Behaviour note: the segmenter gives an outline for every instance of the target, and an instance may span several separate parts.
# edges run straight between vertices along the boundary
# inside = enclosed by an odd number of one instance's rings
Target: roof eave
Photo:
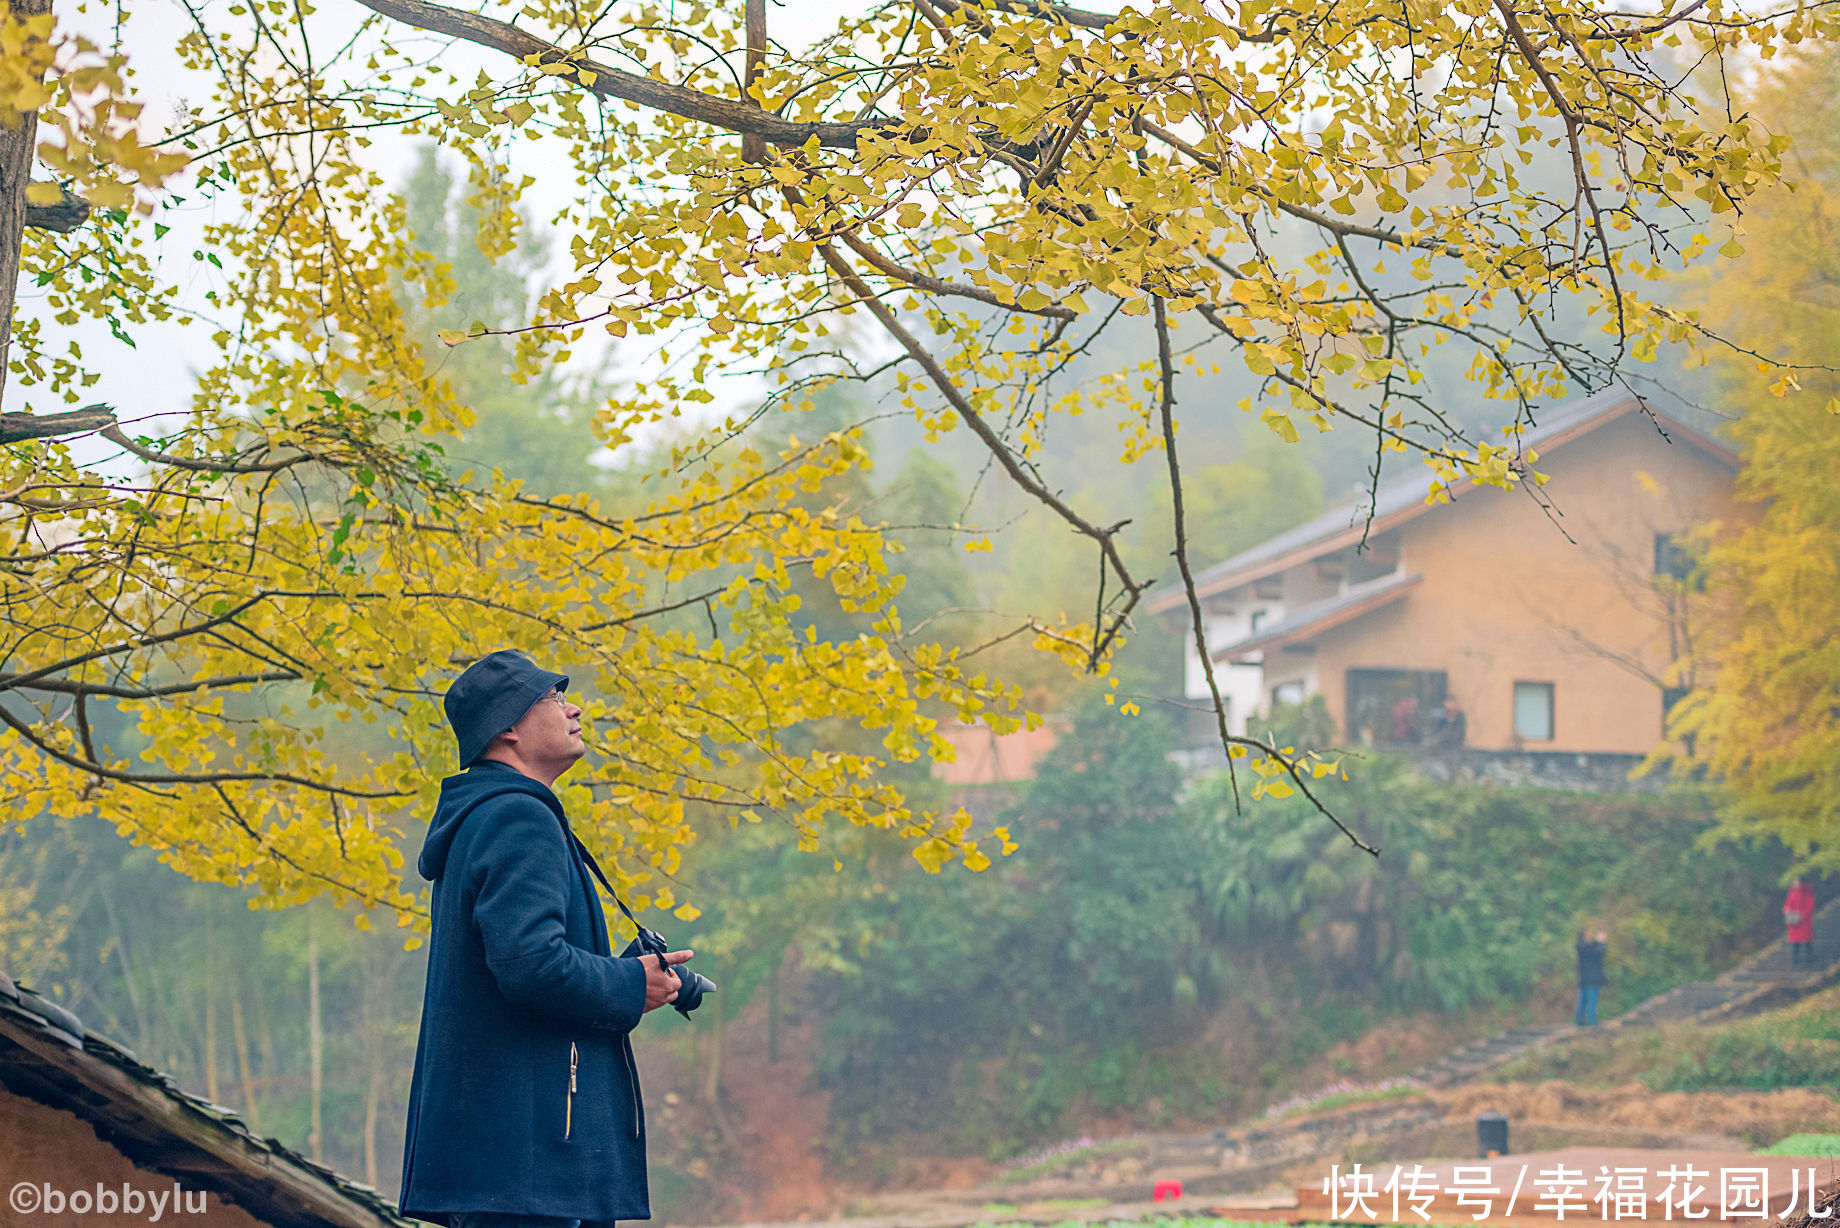
[[[1302,625],[1265,634],[1253,636],[1223,647],[1213,654],[1215,661],[1238,661],[1253,653],[1289,647],[1351,622],[1403,598],[1407,592],[1422,581],[1423,574],[1414,574],[1381,586],[1363,599],[1328,612],[1322,617]]]
[[[1205,576],[1195,585],[1196,597],[1203,599],[1236,589],[1391,529],[1442,504],[1420,500],[1381,517],[1358,521],[1343,529],[1328,532],[1281,555],[1214,576]],[[1534,442],[1542,456],[1632,412],[1642,413],[1668,438],[1678,437],[1734,472],[1741,466],[1738,454],[1725,444],[1664,412],[1644,408],[1635,397],[1630,396],[1606,403],[1601,410]],[[1148,614],[1168,614],[1187,601],[1187,591],[1178,585],[1151,596],[1144,604]],[[1447,488],[1453,498],[1475,485],[1473,480],[1465,478]]]

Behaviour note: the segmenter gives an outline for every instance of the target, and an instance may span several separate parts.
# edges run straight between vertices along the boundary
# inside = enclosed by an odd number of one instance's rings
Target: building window
[[[1347,735],[1351,743],[1363,745],[1409,745],[1422,743],[1434,715],[1442,711],[1448,690],[1446,672],[1361,667],[1348,669],[1346,676]]]
[[[1258,609],[1251,612],[1249,630],[1256,633],[1268,620],[1268,611],[1264,609]]]
[[[1274,705],[1297,705],[1303,703],[1305,696],[1304,683],[1299,679],[1281,683],[1272,688],[1271,697]]]
[[[1513,690],[1513,707],[1514,733],[1518,738],[1534,741],[1551,741],[1554,736],[1554,685],[1547,682],[1515,682]]]

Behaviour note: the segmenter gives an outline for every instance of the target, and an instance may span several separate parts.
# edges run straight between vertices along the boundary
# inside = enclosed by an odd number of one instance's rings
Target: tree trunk
[[[205,1004],[204,1050],[207,1099],[214,1105],[222,1105],[218,1070],[217,993],[217,938],[214,921],[206,926],[206,954],[204,986]]]
[[[768,1008],[767,1035],[768,1061],[775,1064],[779,1059],[779,988],[780,970],[777,963],[770,972],[767,987],[767,1004]]]
[[[258,971],[253,983],[257,1033],[259,1040],[259,1055],[262,1073],[258,1078],[257,1087],[259,1093],[264,1096],[272,1089],[271,1080],[279,1071],[271,1021],[266,1005],[266,994],[262,974]]]
[[[363,1024],[367,1079],[363,1141],[365,1181],[374,1189],[378,1186],[377,1132],[382,1090],[382,1049],[384,978],[376,939],[367,938],[364,955]]]
[[[128,952],[124,936],[110,891],[101,892],[101,897],[122,972],[123,979],[136,1020],[136,1047],[141,1052],[151,1054],[153,1038],[146,1009],[144,1008],[137,977]],[[4,370],[0,367],[0,381],[4,376]]]
[[[315,911],[310,904],[307,910],[308,963],[308,1020],[310,1067],[310,1148],[313,1161],[324,1164],[322,1104],[323,1084],[323,1047],[319,952]]]
[[[705,1066],[704,1098],[723,1144],[732,1153],[740,1147],[740,1137],[730,1120],[720,1098],[720,1088],[727,1018],[726,1005],[728,1000],[717,994],[715,1004],[715,1015],[709,1035],[709,1059]]]
[[[12,325],[18,284],[27,203],[26,192],[35,158],[37,113],[19,116],[17,125],[9,122],[18,114],[8,109],[0,118],[0,399],[3,399]],[[51,12],[51,0],[12,0],[11,11],[26,18]]]
[[[205,1069],[207,1098],[214,1105],[222,1105],[217,1060],[218,1052],[216,984],[215,976],[208,973],[205,988]]]
[[[712,1027],[709,1031],[709,1058],[705,1065],[704,1100],[713,1106],[718,1101],[723,1056],[726,1013],[724,1009],[725,1000],[717,993],[715,1004],[716,1009]]]
[[[243,1110],[246,1121],[252,1132],[259,1132],[259,1105],[252,1072],[249,1044],[240,994],[232,994],[231,1001],[233,1036],[243,1097]]]

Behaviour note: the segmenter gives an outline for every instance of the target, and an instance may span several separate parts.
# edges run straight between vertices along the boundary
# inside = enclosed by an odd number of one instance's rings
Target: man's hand
[[[674,1002],[678,995],[681,983],[676,973],[669,971],[667,967],[686,963],[695,953],[691,950],[682,950],[659,956],[648,955],[639,957],[646,971],[645,1011],[649,1012],[661,1006]]]

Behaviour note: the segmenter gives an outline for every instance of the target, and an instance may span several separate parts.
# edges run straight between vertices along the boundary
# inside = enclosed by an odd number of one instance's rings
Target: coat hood
[[[507,765],[488,759],[463,772],[443,780],[441,793],[418,863],[420,875],[431,882],[441,877],[454,841],[464,821],[481,805],[498,797],[521,793],[541,799],[567,827],[560,801],[548,787]]]

